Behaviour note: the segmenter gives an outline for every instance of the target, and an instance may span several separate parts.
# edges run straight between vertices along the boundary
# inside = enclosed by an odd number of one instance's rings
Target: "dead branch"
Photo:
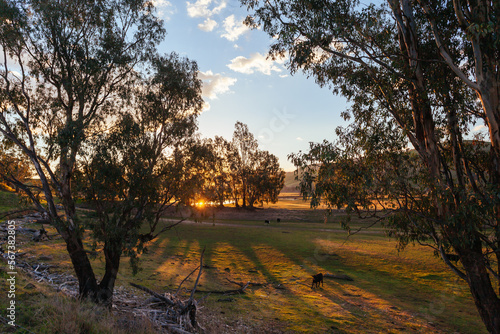
[[[197,270],[198,270],[199,266],[197,267],[187,276],[183,279],[179,285],[179,286],[175,293],[174,294],[176,297],[179,292],[181,288],[183,283]]]
[[[168,327],[171,331],[182,334],[187,333],[192,330],[203,333],[204,332],[204,328],[200,326],[196,320],[197,302],[194,298],[194,293],[195,293],[201,276],[203,267],[203,258],[205,250],[204,248],[200,257],[200,265],[187,276],[181,283],[176,293],[178,293],[182,285],[187,279],[190,276],[198,269],[199,269],[198,275],[193,288],[189,299],[185,301],[181,301],[178,297],[174,295],[169,298],[150,289],[134,283],[130,283],[132,286],[148,293],[165,303],[168,307],[163,311],[170,315],[170,319],[168,323],[161,323],[162,326]]]
[[[178,305],[171,300],[163,295],[160,294],[143,286],[136,284],[131,282],[130,285],[141,290],[146,292],[150,294],[164,302],[168,305],[171,306],[173,306]]]
[[[202,273],[203,267],[203,259],[205,248],[204,248],[201,254],[200,259],[199,270],[198,275],[191,293],[189,300],[183,304],[180,311],[179,320],[180,325],[186,324],[187,329],[195,329],[199,331],[204,332],[204,328],[199,325],[196,319],[197,306],[197,302],[194,298],[194,294],[196,290]]]
[[[14,210],[12,212],[12,210],[5,213],[1,215],[0,214],[0,219],[2,219],[9,216],[17,213],[26,212],[36,212],[36,209],[30,208],[24,208],[26,209]]]
[[[176,333],[183,334],[192,334],[189,332],[184,330],[178,325],[169,324],[165,324],[166,327],[172,331]]]
[[[200,259],[199,272],[192,291],[191,294],[189,301],[190,303],[193,299],[194,293],[195,293],[199,280],[200,279],[203,267],[203,257],[205,250],[205,248],[204,248],[201,254]]]

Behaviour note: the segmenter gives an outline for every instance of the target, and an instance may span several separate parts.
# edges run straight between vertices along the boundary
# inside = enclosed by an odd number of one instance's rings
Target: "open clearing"
[[[340,230],[338,222],[343,213],[335,213],[325,221],[323,212],[310,210],[303,202],[290,200],[282,202],[282,208],[275,206],[249,211],[227,208],[211,216],[177,226],[149,244],[147,253],[141,255],[141,271],[134,277],[124,257],[116,285],[133,290],[128,282],[135,282],[159,292],[175,291],[183,279],[198,266],[201,252],[205,248],[203,275],[198,288],[203,291],[238,289],[237,285],[228,281],[262,283],[262,286],[248,287],[243,295],[228,295],[197,293],[198,298],[203,299],[200,321],[211,333],[280,333],[284,332],[335,333],[486,333],[464,282],[459,281],[429,249],[421,246],[411,246],[398,254],[395,241],[387,238],[380,226],[347,238],[346,232]],[[32,240],[21,246],[26,258],[53,265],[52,271],[71,273],[71,266],[62,239],[56,238],[36,244]],[[323,287],[311,289],[312,275],[320,272],[349,275],[354,281],[325,278]],[[192,275],[182,286],[188,289],[192,286],[196,277]],[[104,260],[99,256],[93,261],[97,267],[102,268]],[[272,220],[270,225],[264,224],[264,218]],[[49,227],[49,234],[54,235],[55,231]],[[277,215],[282,221],[276,224]],[[99,268],[97,274],[103,274]]]

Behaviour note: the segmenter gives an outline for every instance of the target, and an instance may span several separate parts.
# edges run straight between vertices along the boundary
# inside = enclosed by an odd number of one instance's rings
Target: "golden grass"
[[[148,246],[149,252],[141,255],[141,272],[133,278],[125,257],[122,261],[117,285],[127,285],[132,281],[160,292],[175,291],[182,280],[198,265],[201,252],[205,247],[204,267],[199,289],[206,290],[235,289],[239,287],[227,281],[266,283],[265,286],[247,288],[245,295],[232,296],[233,302],[223,302],[220,295],[210,295],[204,302],[201,317],[211,333],[249,332],[262,333],[288,332],[319,333],[325,332],[348,333],[436,333],[444,332],[485,333],[465,284],[458,281],[439,259],[435,258],[430,249],[419,246],[410,246],[403,252],[397,253],[395,241],[387,239],[383,234],[357,234],[347,239],[344,233],[323,232],[317,229],[322,223],[283,223],[278,226],[218,226],[195,224],[182,225],[155,240]],[[30,242],[24,247],[34,256],[44,256],[59,266],[57,270],[72,270],[61,239],[37,244]],[[323,287],[311,290],[311,275],[319,272],[347,274],[355,281],[345,281],[325,278]],[[102,275],[103,259],[100,257],[93,261],[98,275]],[[192,275],[183,285],[188,289],[193,286],[196,275]]]

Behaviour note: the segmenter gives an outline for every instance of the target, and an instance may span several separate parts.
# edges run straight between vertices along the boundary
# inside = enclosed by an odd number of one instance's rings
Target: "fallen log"
[[[27,212],[31,213],[32,212],[36,212],[36,210],[31,208],[25,208],[27,209],[13,210],[3,213],[4,214],[0,215],[0,219],[2,219],[6,217],[10,217],[10,216],[15,214]]]

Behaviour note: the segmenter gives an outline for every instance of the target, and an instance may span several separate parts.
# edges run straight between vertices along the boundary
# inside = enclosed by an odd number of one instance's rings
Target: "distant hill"
[[[299,191],[297,188],[299,184],[299,180],[295,180],[295,176],[294,172],[286,172],[285,179],[285,183],[281,193],[299,193]]]

